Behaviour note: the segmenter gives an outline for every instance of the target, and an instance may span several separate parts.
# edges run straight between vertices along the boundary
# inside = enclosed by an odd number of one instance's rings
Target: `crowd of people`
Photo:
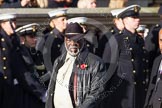
[[[16,14],[7,13],[3,14],[0,14],[0,72],[0,108],[161,108],[162,106],[161,78],[162,70],[161,56],[162,48],[162,25],[161,21],[153,27],[146,29],[146,25],[140,25],[140,15],[141,5],[131,5],[123,8],[111,10],[114,24],[106,33],[103,33],[95,27],[92,29],[88,23],[88,18],[84,17],[77,17],[69,19],[67,14],[68,8],[64,9],[56,9],[47,13],[49,17],[49,27],[42,32],[41,25],[34,23],[30,23],[17,28],[16,24]],[[79,0],[80,3],[79,8],[96,8],[96,0],[91,0],[90,4],[81,3],[84,0]],[[162,19],[162,6],[157,13]],[[11,6],[11,4],[5,4],[1,6]],[[23,0],[20,2],[16,2],[21,6]]]

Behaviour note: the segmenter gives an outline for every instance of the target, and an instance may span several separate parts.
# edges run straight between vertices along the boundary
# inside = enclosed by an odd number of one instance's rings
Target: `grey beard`
[[[67,53],[74,57],[75,57],[79,54],[80,50],[80,49],[74,46],[70,47],[69,48],[69,50],[67,47],[65,43],[65,47],[67,51]],[[77,52],[73,52],[69,51],[70,48],[77,48]]]

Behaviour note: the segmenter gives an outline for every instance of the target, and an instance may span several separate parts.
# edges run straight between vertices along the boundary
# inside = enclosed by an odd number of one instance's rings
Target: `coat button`
[[[7,76],[4,76],[4,79],[7,79]]]
[[[4,42],[6,40],[3,38],[1,38],[1,41]]]
[[[145,84],[146,84],[144,80],[142,83]]]
[[[89,43],[88,45],[87,43],[87,47],[90,47]]]
[[[42,72],[42,75],[44,75],[44,72]]]
[[[2,51],[5,51],[6,49],[7,48],[2,48]]]
[[[53,93],[49,94],[52,96],[53,96]]]
[[[145,58],[141,59],[144,61],[145,61]]]
[[[59,48],[62,46],[59,44],[56,46]]]
[[[133,71],[134,75],[136,72],[134,69]]]
[[[146,64],[147,63],[150,61],[146,60]]]
[[[6,70],[8,68],[4,66],[3,69],[4,70]]]
[[[142,48],[145,49],[144,45]]]
[[[134,82],[134,86],[135,85],[138,83]]]
[[[133,50],[131,47],[130,50]]]
[[[132,63],[134,60],[135,59],[131,59]]]
[[[162,98],[160,97],[159,96],[158,101],[162,101]]]
[[[149,72],[149,69],[146,69],[146,72]]]
[[[4,62],[6,59],[6,57],[3,57]]]

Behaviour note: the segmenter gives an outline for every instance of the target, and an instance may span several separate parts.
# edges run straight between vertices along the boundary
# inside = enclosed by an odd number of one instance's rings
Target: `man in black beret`
[[[63,53],[59,58],[57,58],[54,64],[53,71],[50,82],[47,97],[46,108],[79,108],[97,108],[103,97],[103,93],[105,89],[105,86],[108,80],[107,78],[107,74],[105,66],[102,60],[93,54],[89,52],[85,46],[84,35],[82,27],[77,23],[70,23],[65,31],[65,37],[64,41],[65,43],[65,47],[67,52]]]

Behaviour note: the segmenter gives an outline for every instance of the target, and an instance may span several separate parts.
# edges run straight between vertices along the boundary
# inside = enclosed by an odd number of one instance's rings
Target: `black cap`
[[[84,38],[84,34],[83,29],[78,23],[72,23],[68,24],[66,29],[65,32],[65,37],[69,38],[71,40],[77,41]]]
[[[139,17],[139,13],[140,9],[141,9],[139,5],[133,5],[129,6],[120,11],[120,12],[118,16],[119,18],[132,17]]]
[[[33,24],[28,24],[18,28],[17,30],[16,28],[16,32],[21,36],[24,36],[29,35],[36,36],[36,34],[38,30],[39,24],[35,23],[31,23]]]

